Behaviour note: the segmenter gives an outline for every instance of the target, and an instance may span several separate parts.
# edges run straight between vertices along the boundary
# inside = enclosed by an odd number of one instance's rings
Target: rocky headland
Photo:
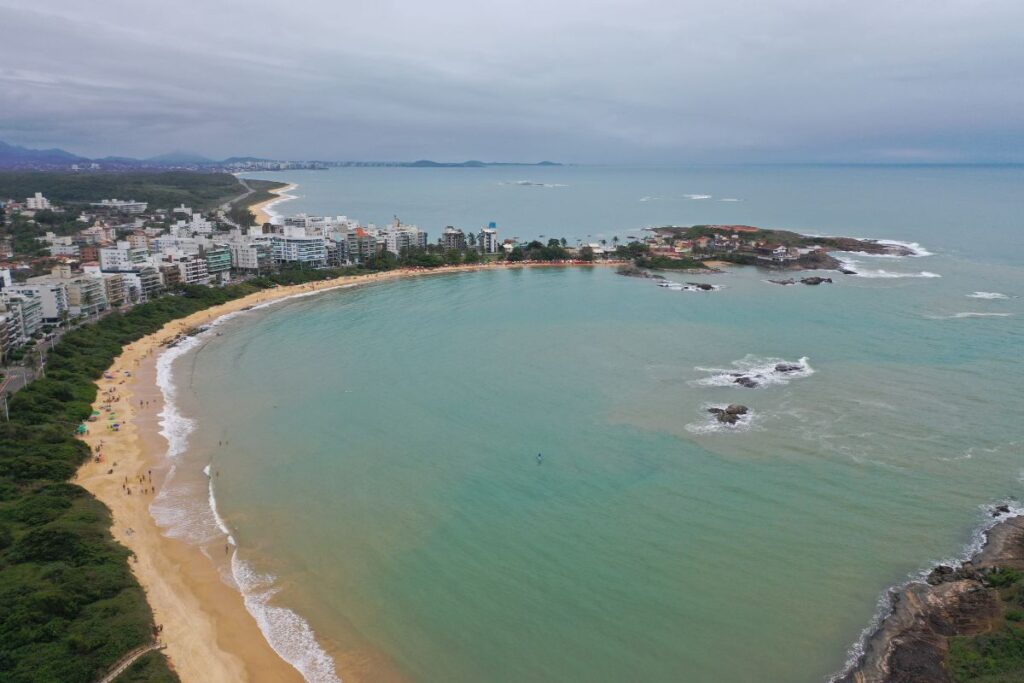
[[[988,531],[982,551],[958,566],[938,565],[922,581],[914,582],[892,592],[889,597],[891,611],[864,644],[863,653],[851,669],[832,679],[832,683],[960,683],[964,681],[1024,681],[1024,528],[1024,517],[1015,516],[1008,504],[992,508],[992,515],[1001,520]]]

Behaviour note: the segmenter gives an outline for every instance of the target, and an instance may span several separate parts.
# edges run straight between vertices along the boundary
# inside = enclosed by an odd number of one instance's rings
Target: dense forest
[[[12,198],[21,201],[39,191],[50,200],[66,204],[84,204],[110,198],[148,202],[151,207],[170,209],[183,203],[196,209],[209,210],[242,194],[243,190],[234,176],[226,173],[202,173],[183,171],[153,172],[91,172],[87,173],[28,171],[0,171],[0,200]]]

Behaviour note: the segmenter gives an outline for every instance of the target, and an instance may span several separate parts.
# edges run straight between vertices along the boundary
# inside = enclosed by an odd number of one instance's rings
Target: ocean
[[[395,215],[436,235],[448,223],[469,229],[496,222],[501,236],[623,240],[651,224],[741,223],[813,233],[889,239],[912,245],[917,255],[899,259],[845,254],[860,276],[838,275],[832,285],[781,287],[753,267],[704,276],[668,275],[718,285],[716,292],[689,291],[616,275],[612,268],[547,268],[428,276],[293,299],[234,316],[160,359],[160,382],[170,400],[163,419],[176,474],[155,502],[154,513],[170,534],[209,544],[236,543],[231,571],[272,645],[311,680],[819,682],[842,670],[875,618],[884,590],[975,544],[991,504],[1022,499],[1024,385],[1019,357],[1024,346],[1024,170],[1018,167],[761,167],[690,168],[510,167],[479,169],[356,168],[257,175],[297,183],[296,198],[274,206],[275,211],[339,214],[384,224]],[[751,411],[735,428],[716,424],[707,409],[742,402]],[[735,386],[733,372],[756,378],[757,388]]]

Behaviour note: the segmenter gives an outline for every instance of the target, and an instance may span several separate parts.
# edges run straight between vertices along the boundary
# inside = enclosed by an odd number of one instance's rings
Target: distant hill
[[[323,162],[326,166],[345,167],[393,167],[416,168],[480,168],[498,166],[561,166],[562,164],[549,161],[543,161],[538,163],[520,162],[486,162],[478,160],[469,160],[461,162],[441,162],[430,160],[419,160],[411,162],[385,161],[345,161]]]
[[[423,159],[411,162],[395,161],[319,161],[289,162],[250,156],[235,156],[222,160],[214,160],[195,153],[176,151],[141,159],[122,156],[109,156],[92,159],[76,155],[61,149],[33,149],[0,142],[0,169],[68,170],[72,164],[99,163],[102,170],[110,171],[183,169],[188,170],[235,170],[247,164],[278,164],[290,168],[324,168],[329,166],[356,167],[463,168],[481,168],[495,166],[561,166],[557,162],[543,161],[536,163],[467,161],[457,162],[441,162]]]
[[[58,148],[46,149],[34,149],[8,144],[0,141],[0,166],[18,166],[34,164],[68,164],[86,161],[89,160]]]
[[[143,161],[156,164],[181,165],[200,165],[213,164],[217,162],[201,155],[184,152],[176,151],[147,158]]]

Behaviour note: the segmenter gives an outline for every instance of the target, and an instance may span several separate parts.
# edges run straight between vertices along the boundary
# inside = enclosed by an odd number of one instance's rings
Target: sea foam
[[[992,300],[1003,300],[1011,298],[1009,295],[997,292],[976,291],[970,294],[964,295],[970,298]]]
[[[699,386],[720,387],[741,387],[735,380],[740,377],[747,377],[757,382],[758,386],[787,385],[791,380],[808,377],[815,372],[808,362],[808,357],[802,357],[795,362],[773,357],[761,357],[750,354],[739,360],[733,361],[731,368],[696,367],[695,371],[713,373],[709,376],[694,383]],[[783,372],[775,369],[779,364],[797,366],[794,370]]]
[[[238,556],[236,540],[225,520],[220,515],[215,494],[214,474],[210,465],[204,466],[203,471],[207,478],[207,494],[204,501],[197,503],[196,492],[185,486],[174,486],[174,476],[179,465],[176,461],[187,449],[189,437],[196,427],[195,421],[182,414],[176,402],[177,390],[173,375],[174,361],[196,348],[220,325],[249,311],[263,309],[282,302],[355,286],[351,284],[299,293],[256,305],[245,311],[237,311],[223,315],[213,321],[199,334],[182,339],[174,346],[162,352],[156,360],[156,382],[163,396],[163,408],[160,414],[161,435],[168,441],[167,456],[171,464],[163,487],[150,506],[151,515],[167,536],[187,539],[195,543],[208,543],[221,533],[235,549],[231,556],[231,577],[242,595],[247,610],[253,615],[272,648],[310,683],[340,683],[332,657],[320,646],[311,627],[300,615],[285,607],[271,605],[270,600],[278,591],[274,576],[260,574]]]
[[[291,609],[269,604],[278,589],[275,576],[259,573],[235,552],[231,559],[232,575],[243,596],[247,610],[252,614],[271,647],[286,661],[300,672],[307,683],[342,683],[337,674],[333,658],[319,645],[314,632],[308,623]]]

